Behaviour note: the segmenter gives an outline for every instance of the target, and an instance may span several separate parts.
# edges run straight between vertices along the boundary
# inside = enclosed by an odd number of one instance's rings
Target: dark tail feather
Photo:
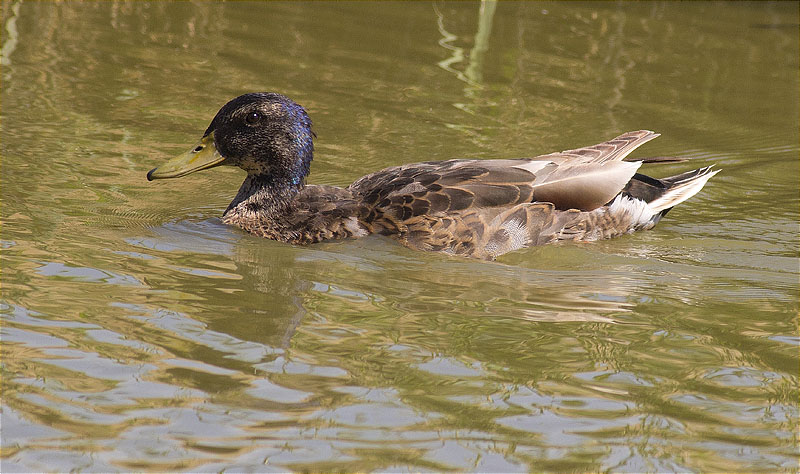
[[[637,157],[631,158],[627,157],[622,161],[636,161],[641,162],[645,164],[652,163],[675,163],[688,161],[688,158],[663,156],[661,157],[647,157],[643,158]]]
[[[713,171],[711,170],[712,166],[706,167],[694,170],[670,177],[660,179],[660,182],[667,183],[670,188],[677,185],[688,182],[701,176],[705,176],[707,174],[712,173],[716,174],[719,170]]]
[[[674,206],[688,199],[701,190],[707,181],[719,171],[709,166],[666,178],[657,179],[639,173],[635,174],[631,180],[622,191],[637,199],[645,201],[655,214],[663,215]]]
[[[666,189],[664,193],[651,201],[647,201],[648,205],[654,213],[659,213],[664,214],[674,206],[690,198],[700,191],[709,179],[719,172],[719,170],[712,170],[711,166],[702,168],[659,180],[666,185]]]

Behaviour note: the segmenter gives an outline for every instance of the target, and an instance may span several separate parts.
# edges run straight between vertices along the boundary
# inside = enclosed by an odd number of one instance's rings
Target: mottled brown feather
[[[345,189],[326,186],[306,186],[288,200],[274,204],[270,218],[248,216],[240,204],[226,212],[225,220],[253,233],[278,240],[303,244],[338,238],[358,237],[372,233],[390,235],[406,246],[415,249],[489,259],[520,248],[561,240],[591,240],[611,237],[631,232],[637,228],[635,208],[628,209],[621,205],[612,213],[611,201],[623,194],[654,200],[669,188],[670,182],[635,174],[640,163],[622,161],[633,149],[659,135],[647,130],[627,133],[602,144],[527,159],[511,160],[455,160],[419,163],[388,168],[364,176]],[[695,176],[685,172],[688,180]]]

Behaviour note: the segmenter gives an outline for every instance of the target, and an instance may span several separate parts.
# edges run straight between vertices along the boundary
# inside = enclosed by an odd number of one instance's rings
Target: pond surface
[[[2,472],[37,471],[659,471],[798,472],[798,241],[799,195],[798,11],[796,3],[455,3],[321,2],[297,3],[2,2],[2,307]],[[343,185],[382,167],[425,160],[526,157],[597,143],[627,131],[647,128],[663,134],[635,156],[687,156],[692,162],[646,166],[647,174],[666,176],[714,163],[722,170],[701,193],[673,210],[654,230],[599,243],[570,243],[518,251],[491,263],[410,251],[383,237],[297,247],[248,236],[218,219],[244,178],[241,169],[217,168],[176,180],[147,183],[146,172],[196,142],[220,106],[240,93],[264,90],[284,92],[310,110],[318,137],[310,182]]]

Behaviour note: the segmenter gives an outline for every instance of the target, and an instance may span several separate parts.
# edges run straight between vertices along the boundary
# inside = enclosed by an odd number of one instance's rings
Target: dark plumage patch
[[[520,195],[519,189],[515,186],[511,185],[500,185],[492,184],[490,185],[470,185],[466,188],[474,195],[474,205],[477,207],[493,207],[518,203]]]
[[[656,199],[665,193],[668,188],[666,184],[660,180],[638,173],[636,173],[628,184],[623,188],[622,192],[627,194],[637,199],[640,199],[646,202],[650,202]]]
[[[486,169],[477,167],[465,167],[456,169],[448,173],[443,174],[439,180],[438,180],[441,185],[452,185],[465,184],[475,180],[477,178],[487,174]]]
[[[474,194],[468,191],[458,188],[444,188],[442,191],[443,194],[447,195],[450,201],[450,204],[447,210],[450,211],[456,211],[465,209],[471,206],[475,198]]]
[[[431,210],[430,202],[425,199],[419,198],[411,202],[411,209],[413,213],[412,215],[417,216],[426,214]]]
[[[434,184],[434,182],[438,179],[440,175],[428,172],[424,172],[426,173],[421,173],[417,176],[416,181],[426,188]]]
[[[450,207],[450,199],[448,195],[444,193],[437,192],[433,192],[428,194],[427,198],[430,203],[430,208],[432,212],[439,213],[447,211]]]

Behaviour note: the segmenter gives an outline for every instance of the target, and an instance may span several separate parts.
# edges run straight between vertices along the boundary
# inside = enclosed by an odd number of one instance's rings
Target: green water
[[[0,136],[2,211],[2,420],[1,471],[435,471],[798,472],[798,328],[799,38],[798,3],[614,3],[280,2],[258,3],[38,2],[2,1]],[[415,252],[379,237],[300,248],[252,237],[218,220],[244,176],[242,170],[217,168],[176,180],[147,183],[144,173],[196,142],[221,104],[240,93],[264,90],[283,92],[309,109],[318,137],[310,182],[343,185],[382,167],[429,159],[526,157],[601,142],[628,130],[651,129],[663,135],[636,152],[638,156],[683,155],[693,162],[648,166],[646,172],[660,177],[715,163],[722,170],[701,193],[675,209],[652,231],[592,244],[573,243],[518,251],[490,263]]]

